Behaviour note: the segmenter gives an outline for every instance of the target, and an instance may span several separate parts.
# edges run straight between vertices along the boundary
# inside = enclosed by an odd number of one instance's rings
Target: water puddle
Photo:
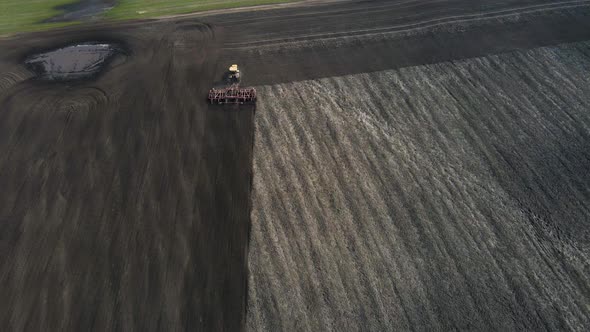
[[[51,80],[71,80],[90,77],[98,73],[106,63],[116,54],[121,53],[119,49],[111,44],[101,43],[85,43],[66,47],[43,53],[31,56],[25,60],[26,66],[37,74],[41,78]]]
[[[116,0],[79,0],[78,2],[59,6],[56,9],[64,12],[44,21],[48,23],[55,22],[87,21],[91,21],[100,19],[101,15],[105,12],[113,8],[116,3]]]

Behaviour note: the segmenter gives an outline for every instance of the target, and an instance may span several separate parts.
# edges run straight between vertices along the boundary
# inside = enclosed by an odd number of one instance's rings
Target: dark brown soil
[[[130,61],[114,63],[95,80],[49,83],[33,79],[21,80],[27,71],[13,63],[29,50],[29,45],[3,44],[11,51],[4,55],[2,73],[4,88],[0,93],[0,183],[3,193],[0,203],[0,298],[4,299],[0,308],[0,324],[3,331],[86,330],[240,330],[244,320],[246,281],[245,253],[248,235],[254,108],[209,109],[204,101],[209,83],[215,80],[215,46],[212,40],[213,30],[206,25],[195,24],[189,28],[169,24],[114,32],[95,31],[49,34],[29,43],[40,49],[69,40],[95,40],[118,41],[128,49]]]
[[[590,10],[583,2],[519,1],[363,1],[216,16],[88,26],[8,39],[0,42],[0,219],[0,331],[173,330],[242,330],[245,326],[247,263],[255,110],[251,107],[209,108],[205,102],[206,91],[231,63],[239,63],[244,75],[243,85],[265,85],[406,67],[590,39]],[[97,77],[81,81],[43,83],[24,67],[23,60],[31,54],[87,41],[119,44],[127,51],[126,61],[111,61]],[[263,326],[295,326],[292,322],[284,324],[265,306],[257,316]],[[518,303],[529,303],[527,292],[519,292]],[[362,311],[369,315],[376,309],[368,302]],[[268,289],[267,299],[275,295]]]

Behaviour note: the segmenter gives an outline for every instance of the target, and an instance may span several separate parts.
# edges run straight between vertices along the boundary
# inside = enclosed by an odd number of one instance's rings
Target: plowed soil
[[[0,268],[0,330],[139,330],[377,330],[486,329],[585,330],[589,327],[588,232],[588,141],[590,2],[586,1],[382,1],[312,2],[302,7],[118,24],[102,24],[0,40]],[[68,82],[46,82],[36,79],[22,62],[31,54],[87,41],[117,44],[126,51],[125,61],[112,61],[94,78]],[[259,105],[255,107],[210,108],[204,101],[207,90],[231,63],[239,63],[245,84],[259,87]]]
[[[246,279],[245,250],[248,236],[254,108],[208,109],[204,96],[215,77],[212,56],[215,52],[211,28],[203,24],[171,25],[111,33],[91,31],[51,35],[35,40],[35,48],[41,49],[68,39],[112,41],[125,46],[130,57],[123,63],[111,63],[104,73],[94,80],[50,83],[27,78],[30,74],[19,66],[3,70],[0,109],[0,185],[4,193],[0,199],[1,241],[1,299],[0,322],[4,331],[86,330],[240,330],[244,320]],[[28,47],[19,47],[7,56],[16,61]]]

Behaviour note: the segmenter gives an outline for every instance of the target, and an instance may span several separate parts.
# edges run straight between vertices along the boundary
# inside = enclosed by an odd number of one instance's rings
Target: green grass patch
[[[297,0],[189,0],[119,0],[114,8],[104,14],[105,18],[117,20],[147,18],[219,9],[223,9],[289,2],[293,2]],[[0,0],[0,36],[23,32],[32,32],[73,25],[80,23],[78,22],[41,23],[42,21],[60,14],[60,10],[54,8],[58,6],[77,2],[77,0]]]
[[[39,23],[45,20],[61,13],[54,7],[75,2],[77,0],[0,0],[0,35],[6,35],[18,32],[27,32],[43,30],[75,24],[77,22],[55,23]]]
[[[171,0],[167,1],[161,0],[120,0],[116,6],[111,11],[107,12],[106,17],[113,19],[127,19],[144,18],[187,13],[219,9],[224,9],[277,3],[292,2],[297,0],[239,0],[235,1],[227,0]]]

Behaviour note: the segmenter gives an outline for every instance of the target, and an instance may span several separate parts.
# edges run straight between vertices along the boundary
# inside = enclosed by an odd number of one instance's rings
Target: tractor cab
[[[228,74],[228,80],[232,83],[239,83],[240,79],[240,72],[237,64],[233,64],[229,67]]]

